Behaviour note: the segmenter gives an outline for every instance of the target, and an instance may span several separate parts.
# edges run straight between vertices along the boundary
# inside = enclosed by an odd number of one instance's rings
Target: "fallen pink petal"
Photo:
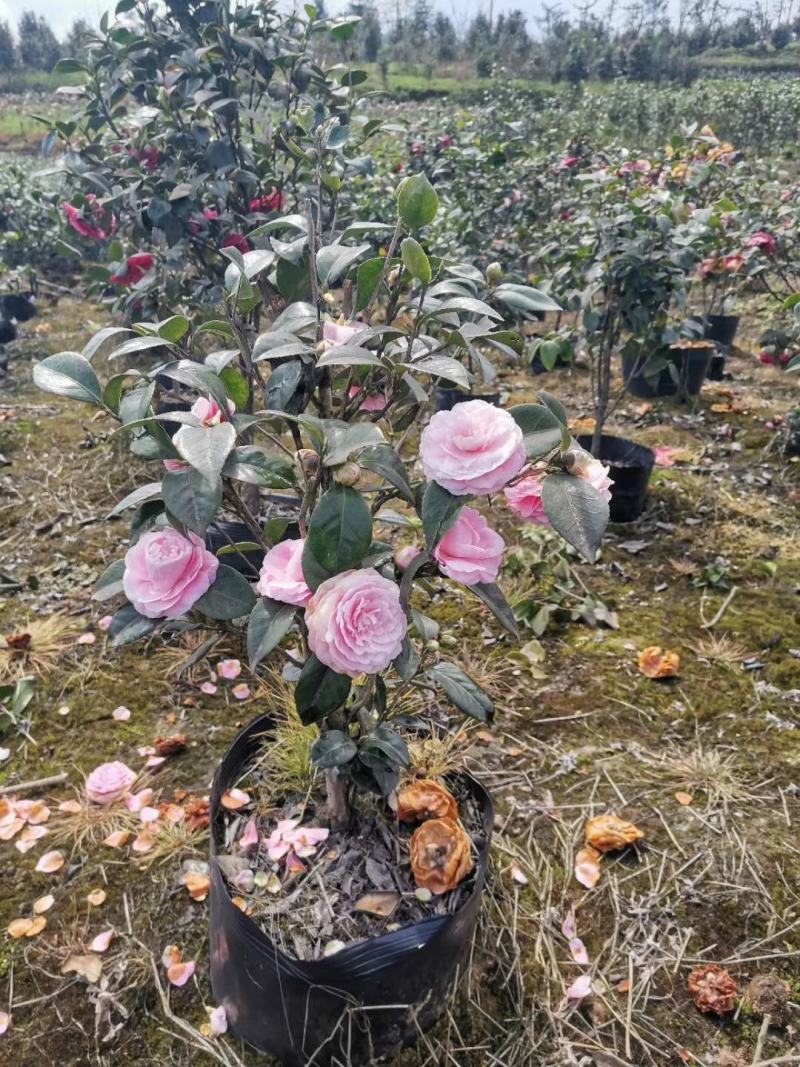
[[[217,665],[216,670],[217,674],[222,678],[226,680],[235,680],[241,673],[241,661],[233,658],[220,661]]]
[[[112,711],[112,717],[115,721],[122,722],[127,722],[131,717],[131,710],[124,706],[120,706]]]
[[[576,936],[569,939],[569,948],[574,961],[579,964],[584,965],[588,965],[589,961],[588,953],[582,940]]]
[[[0,1011],[0,1037],[6,1034],[10,1027],[12,1019],[10,1014],[4,1011]]]
[[[590,975],[581,975],[572,983],[566,991],[565,996],[568,1001],[582,999],[591,994],[592,990],[592,979]]]
[[[94,937],[89,946],[91,952],[102,953],[108,949],[112,941],[116,936],[116,932],[112,929],[109,929],[100,933]]]
[[[196,965],[194,961],[187,961],[173,964],[167,968],[167,975],[168,979],[173,986],[182,987],[191,979],[195,972]]]
[[[240,683],[231,689],[232,694],[236,699],[241,701],[249,699],[251,695],[251,691],[249,687],[246,683]]]
[[[226,1033],[228,1028],[228,1022],[225,1007],[221,1005],[209,1011],[209,1031],[212,1037],[217,1037]]]

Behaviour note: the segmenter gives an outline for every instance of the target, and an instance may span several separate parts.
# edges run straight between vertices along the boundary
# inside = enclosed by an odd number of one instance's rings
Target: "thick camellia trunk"
[[[335,776],[333,770],[326,770],[325,775],[328,812],[332,829],[338,831],[344,830],[348,826],[350,818],[350,810],[348,800],[346,780],[339,776]]]

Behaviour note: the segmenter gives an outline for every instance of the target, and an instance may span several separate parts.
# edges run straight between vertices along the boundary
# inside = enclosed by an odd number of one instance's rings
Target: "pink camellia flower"
[[[237,232],[232,232],[226,236],[222,243],[222,248],[236,248],[243,254],[250,251],[250,245],[247,236]]]
[[[421,551],[419,547],[415,545],[408,545],[399,547],[395,554],[395,563],[400,570],[405,570]]]
[[[236,408],[232,399],[227,401],[228,408],[227,417],[222,411],[217,402],[210,397],[200,397],[192,406],[190,411],[200,422],[204,426],[208,427],[217,425],[222,422],[228,421],[228,417],[234,415]]]
[[[469,586],[477,584],[494,582],[500,570],[505,543],[502,537],[490,528],[485,518],[475,509],[464,507],[453,524],[440,540],[432,554],[445,576]]]
[[[343,572],[323,582],[308,602],[305,615],[309,647],[321,662],[336,672],[355,677],[363,673],[375,674],[385,669],[400,653],[407,626],[406,617],[400,602],[399,587],[372,568]]]
[[[452,410],[436,412],[421,435],[420,456],[426,477],[455,495],[485,494],[500,490],[520,471],[526,460],[522,431],[509,413],[484,401],[474,400],[457,404]]]
[[[323,327],[323,340],[326,348],[330,348],[346,344],[358,333],[365,328],[362,324],[351,325],[339,323],[329,320],[324,322]]]
[[[204,218],[208,221],[213,221],[219,218],[219,214],[220,214],[218,210],[210,207],[203,208],[203,214]]]
[[[184,461],[172,459],[163,459],[163,465],[166,471],[173,473],[180,473],[190,469],[190,465]]]
[[[515,482],[505,488],[504,493],[507,503],[512,510],[522,518],[536,525],[547,526],[551,525],[542,502],[542,489],[544,478],[543,474],[539,472],[534,472]]]
[[[774,256],[777,250],[777,240],[773,235],[765,231],[758,231],[751,236],[747,243],[747,247],[755,249],[769,256]]]
[[[283,199],[282,194],[273,186],[271,192],[267,195],[249,200],[249,209],[253,212],[265,212],[276,211],[281,208]]]
[[[710,256],[712,257],[707,257],[699,264],[697,269],[698,275],[702,278],[706,278],[712,274],[719,270],[720,261],[716,257]]]
[[[564,157],[561,161],[560,166],[564,169],[573,169],[580,163],[579,157],[572,155]]]
[[[90,773],[86,780],[85,791],[88,800],[101,805],[109,805],[119,799],[129,791],[137,777],[136,773],[119,760],[101,764]]]
[[[83,236],[98,240],[104,240],[116,231],[117,223],[116,215],[111,214],[108,220],[108,229],[105,221],[106,213],[102,206],[97,201],[96,194],[90,193],[86,195],[88,206],[83,210],[67,202],[62,203],[62,208],[71,227]]]
[[[126,554],[123,587],[125,595],[138,612],[148,618],[177,618],[188,610],[209,588],[215,579],[218,567],[217,557],[206,549],[203,540],[191,531],[185,537],[171,526],[163,529],[145,532]]]
[[[613,481],[609,476],[609,467],[585,452],[579,452],[576,457],[572,472],[576,476],[592,485],[605,501],[610,500]]]
[[[425,147],[423,143],[419,141],[412,142],[410,147],[410,151],[413,156],[418,158],[424,155]]]
[[[729,273],[736,273],[741,270],[745,263],[744,256],[740,253],[735,253],[724,257],[723,262],[724,270]]]
[[[387,401],[384,395],[375,393],[377,394],[367,394],[359,406],[359,411],[368,412],[383,412],[387,405]],[[348,397],[353,400],[360,395],[363,391],[358,385],[352,385],[348,392]]]
[[[153,268],[154,258],[150,253],[137,253],[127,258],[124,270],[110,277],[111,283],[117,285],[134,286]]]
[[[281,602],[305,607],[313,593],[306,583],[301,563],[305,539],[289,539],[280,542],[266,553],[256,588],[259,594]]]

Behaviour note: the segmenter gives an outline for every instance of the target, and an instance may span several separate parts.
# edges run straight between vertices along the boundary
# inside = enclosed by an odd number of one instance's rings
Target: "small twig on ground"
[[[44,788],[51,786],[62,784],[68,780],[68,775],[65,771],[57,775],[6,786],[0,788],[0,796],[27,791],[31,791]]]

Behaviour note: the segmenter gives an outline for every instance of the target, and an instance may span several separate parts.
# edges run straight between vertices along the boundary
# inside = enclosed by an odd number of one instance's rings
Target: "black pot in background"
[[[219,520],[208,527],[205,537],[206,548],[215,553],[228,545],[253,541],[252,533],[246,524],[234,521]],[[259,574],[265,553],[260,549],[250,551],[240,552],[232,552],[220,558],[222,562],[250,578],[255,578]],[[296,539],[300,537],[300,528],[296,521],[290,520],[279,540]],[[272,497],[268,496],[264,499],[275,501],[286,507],[287,498],[278,496]]]
[[[491,798],[477,781],[466,775],[464,779],[482,812],[483,838],[478,849],[475,886],[454,914],[435,916],[390,933],[353,944],[329,957],[317,960],[298,960],[286,955],[254,921],[234,906],[217,860],[222,820],[221,796],[233,785],[258,752],[271,725],[271,717],[265,714],[251,723],[236,738],[216,771],[211,795],[210,914],[211,979],[215,1001],[225,1007],[230,1032],[256,1048],[274,1056],[286,1067],[322,1067],[333,1064],[366,1064],[415,1042],[442,1012],[458,967],[465,962],[479,911],[488,861],[494,814]]]
[[[727,353],[721,345],[717,345],[710,362],[707,374],[707,379],[711,381],[723,381],[727,362]]]
[[[647,377],[644,372],[646,361],[633,356],[623,356],[623,375],[626,388],[634,396],[647,399],[655,397],[679,395],[686,396],[697,396],[707,375],[710,363],[715,350],[713,345],[709,344],[707,348],[670,348],[667,357],[677,370],[678,380],[674,379],[669,367],[665,366],[657,377]]]
[[[644,511],[648,485],[655,462],[654,452],[649,448],[625,439],[603,434],[601,438],[598,459],[610,467],[609,475],[613,481],[609,506],[611,521],[621,523],[635,521]],[[592,435],[580,435],[577,442],[586,450],[591,451]]]
[[[436,411],[452,410],[457,404],[471,400],[482,400],[495,406],[499,406],[500,400],[500,393],[473,394],[454,387],[440,387],[436,388],[434,400]]]
[[[709,315],[704,317],[704,338],[718,343],[728,348],[732,345],[738,328],[740,317],[735,315]]]

